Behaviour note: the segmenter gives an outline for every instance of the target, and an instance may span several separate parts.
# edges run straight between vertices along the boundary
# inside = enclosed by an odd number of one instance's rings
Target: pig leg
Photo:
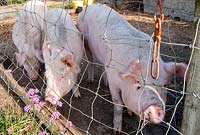
[[[94,70],[95,66],[94,68],[95,65],[90,63],[88,67],[87,73],[88,75],[88,81],[92,83],[93,81],[94,83]],[[91,54],[91,56],[88,55],[88,57],[89,61],[94,62],[94,58]]]
[[[108,86],[108,82],[107,75],[105,73],[103,76],[104,85],[107,86]]]
[[[123,103],[120,95],[120,91],[117,87],[110,85],[109,88],[110,86],[111,96],[112,94],[112,99],[114,103],[114,117],[113,119],[114,129],[115,130],[114,133],[116,135],[118,131],[119,134],[122,128],[122,118],[123,106],[119,106],[122,105],[123,105]]]
[[[86,56],[87,60],[90,62],[93,62],[93,57],[90,49],[88,45],[88,43],[86,39],[84,39],[84,49]],[[90,82],[94,82],[94,65],[90,63],[89,63],[88,70],[87,68],[88,81]]]
[[[72,89],[72,90],[74,97],[79,98],[81,98],[81,96],[78,86],[74,86]]]
[[[123,107],[118,105],[114,105],[114,120],[113,118],[114,129],[115,129],[114,133],[117,134],[117,132],[120,132],[122,128],[122,117]],[[120,101],[115,101],[116,104],[123,104],[119,102],[122,102]]]
[[[88,67],[87,73],[88,75],[88,80],[90,83],[94,82],[94,65],[92,64],[91,63]]]

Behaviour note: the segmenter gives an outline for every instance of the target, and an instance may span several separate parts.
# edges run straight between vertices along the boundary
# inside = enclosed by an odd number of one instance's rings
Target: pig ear
[[[176,76],[180,77],[184,77],[184,75],[186,71],[187,65],[183,63],[179,63],[169,62],[170,63],[165,63],[164,68],[166,72],[170,75],[170,78],[175,72]]]
[[[78,67],[74,62],[72,56],[73,55],[67,55],[61,58],[61,62],[67,67],[72,70],[77,70],[75,71],[79,72],[79,68]]]
[[[126,70],[126,72],[120,72],[119,74],[121,78],[127,80],[135,82],[137,82],[139,75],[140,77],[141,71],[141,66],[139,62],[140,61],[137,61],[133,63],[129,65],[129,66]]]
[[[136,81],[136,77],[130,73],[129,72],[125,73],[121,72],[119,74],[121,78],[125,80],[134,81],[135,82]]]
[[[26,55],[23,53],[16,53],[16,57],[17,63],[20,65],[18,66],[22,66],[25,62],[26,58]]]

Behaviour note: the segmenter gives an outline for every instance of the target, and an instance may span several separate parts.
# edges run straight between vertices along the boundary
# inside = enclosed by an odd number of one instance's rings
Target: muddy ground
[[[93,121],[89,129],[89,133],[93,135],[112,135],[112,130],[107,127],[112,127],[113,109],[113,105],[105,100],[104,100],[98,96],[94,103],[95,94],[85,89],[80,89],[81,94],[82,98],[80,99],[72,98],[72,106],[80,110],[73,109],[70,111],[70,115],[69,119],[79,128],[84,131],[87,131],[88,126],[92,119],[90,119],[92,104],[94,108],[94,118],[100,122]],[[14,19],[0,21],[0,63],[4,63],[4,67],[12,69],[14,76],[21,86],[26,87],[24,88],[36,87],[41,90],[42,93],[44,93],[45,86],[44,75],[44,68],[43,65],[40,74],[40,79],[33,83],[27,78],[27,75],[23,69],[16,66],[16,61],[14,57],[16,50],[11,38],[12,28],[14,21]],[[162,40],[167,42],[187,44],[192,44],[193,24],[188,22],[176,21],[167,18],[163,26]],[[142,31],[152,35],[154,28],[153,16],[141,13],[126,10],[122,11],[119,11],[131,24]],[[190,54],[190,48],[181,46],[172,46],[164,44],[161,44],[161,48],[162,58],[166,61],[188,62]],[[127,114],[126,109],[124,109],[123,118],[123,131],[135,135],[138,127],[139,119],[137,116],[133,115],[132,117]],[[99,80],[101,73],[101,67],[97,67],[95,79],[95,82],[91,83],[87,82],[87,75],[82,74],[85,68],[86,62],[82,62],[82,71],[79,78],[83,75],[83,79],[80,84],[80,86],[89,89],[94,92],[96,91],[98,86]],[[143,129],[143,134],[148,135],[164,135],[168,127],[164,122],[159,125],[155,125],[151,124],[146,125]],[[172,108],[168,110],[165,118],[165,122],[169,122],[172,116],[173,108],[177,101],[182,95],[170,92],[168,95],[168,105],[172,105]],[[183,105],[183,100],[178,107],[174,118],[172,124],[176,129],[180,130],[180,126],[182,117]],[[105,87],[102,82],[98,94],[111,102],[111,96],[108,87]],[[171,85],[167,87],[178,90],[178,91],[182,89],[183,80],[177,79],[172,81]],[[69,114],[69,106],[66,102],[64,105],[59,111],[68,118]],[[65,101],[69,103],[70,102],[71,92],[68,95],[64,97]],[[179,134],[171,128],[169,134],[174,135]],[[73,19],[76,21],[77,15],[73,14]],[[88,115],[90,117],[86,117],[84,114]],[[102,125],[101,123],[105,124],[108,126]]]

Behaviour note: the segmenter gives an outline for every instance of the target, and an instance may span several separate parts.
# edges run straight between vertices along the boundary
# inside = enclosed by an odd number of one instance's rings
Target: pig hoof
[[[79,91],[78,91],[74,93],[74,97],[79,98],[81,98],[81,95]]]
[[[72,90],[74,97],[79,98],[81,98],[81,95],[78,88],[76,87],[75,86]]]

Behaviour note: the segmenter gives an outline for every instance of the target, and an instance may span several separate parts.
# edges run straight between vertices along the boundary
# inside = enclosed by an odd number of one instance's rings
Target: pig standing
[[[47,80],[46,96],[45,100],[50,102],[55,105],[57,101],[66,94],[72,89],[73,92],[75,97],[81,96],[80,95],[78,88],[73,85],[75,85],[77,80],[77,76],[80,70],[79,67],[83,53],[83,46],[81,37],[80,33],[73,23],[71,17],[65,10],[61,9],[55,9],[48,11],[45,15],[45,20],[46,20],[44,32],[45,36],[43,48],[43,57],[44,57],[46,73],[45,73]]]
[[[36,80],[38,77],[39,63],[38,59],[43,62],[41,47],[42,48],[43,41],[43,37],[42,33],[44,21],[44,15],[47,10],[47,8],[42,1],[33,0],[28,2],[20,9],[20,10],[13,28],[12,38],[14,43],[18,50],[18,53],[16,53],[16,59],[20,67],[21,66],[23,65],[29,76],[32,80]]]
[[[152,79],[151,75],[148,69],[150,69],[151,59],[150,40],[150,36],[138,30],[132,26],[114,10],[106,6],[100,5],[87,6],[88,7],[80,13],[77,24],[78,28],[85,36],[88,41],[88,45],[92,54],[93,59],[98,61],[99,63],[104,64],[107,78],[110,90],[114,104],[114,117],[113,121],[114,125],[114,129],[117,131],[121,131],[122,125],[122,113],[123,107],[119,105],[125,104],[128,109],[141,117],[146,119],[155,124],[160,123],[164,119],[165,113],[166,92],[161,87],[170,82],[170,80],[174,72],[179,76],[183,77],[186,69],[186,65],[182,63],[176,63],[171,62],[167,63],[163,62],[161,58],[159,59],[160,65],[160,72],[159,79],[157,80]],[[93,72],[88,76],[92,78]],[[89,70],[91,72],[94,70]]]

